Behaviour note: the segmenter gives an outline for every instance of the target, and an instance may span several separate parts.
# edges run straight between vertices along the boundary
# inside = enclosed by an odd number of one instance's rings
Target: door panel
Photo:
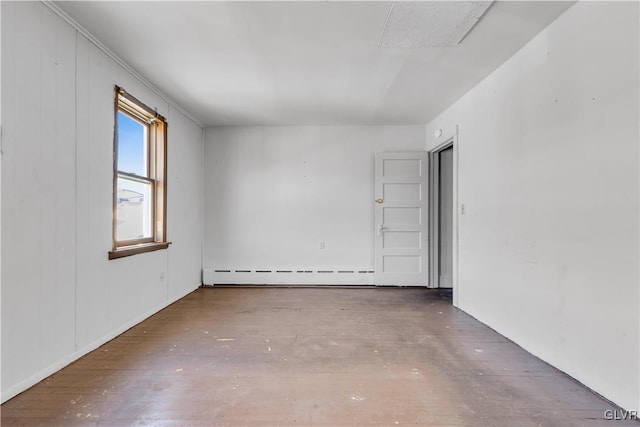
[[[384,264],[384,270],[389,273],[419,273],[421,269],[421,261],[419,256],[388,255],[384,257],[383,266]]]
[[[421,188],[421,184],[417,183],[385,183],[383,186],[383,198],[387,203],[392,202],[411,202],[420,200]]]
[[[403,177],[410,178],[419,174],[420,172],[420,160],[414,159],[383,159],[383,172],[385,177],[390,178],[394,178]]]
[[[419,249],[421,246],[421,232],[417,231],[387,231],[383,233],[383,249]]]
[[[383,207],[383,223],[388,226],[395,225],[404,225],[421,224],[421,208],[404,208],[400,207],[392,208],[387,208]]]
[[[375,208],[376,234],[375,238],[376,252],[376,285],[399,285],[426,286],[428,269],[427,246],[427,220],[428,158],[426,152],[403,152],[401,153],[380,153],[376,154],[375,196],[377,202]]]

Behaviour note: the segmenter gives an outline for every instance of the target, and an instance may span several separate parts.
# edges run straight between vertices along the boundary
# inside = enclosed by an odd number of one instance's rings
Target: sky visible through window
[[[146,153],[146,126],[128,116],[122,112],[118,112],[118,170],[143,176],[147,176]]]
[[[152,225],[151,184],[137,181],[128,177],[120,176],[117,181],[117,196],[118,200],[116,236],[118,241],[152,237],[151,223]],[[144,177],[148,177],[147,164],[147,126],[123,113],[118,111],[118,171],[136,174]]]

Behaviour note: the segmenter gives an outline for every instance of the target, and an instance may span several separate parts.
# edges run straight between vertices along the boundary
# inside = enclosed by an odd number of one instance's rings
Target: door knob
[[[381,198],[377,198],[379,199],[375,200],[376,203],[381,204],[383,203],[383,199]]]

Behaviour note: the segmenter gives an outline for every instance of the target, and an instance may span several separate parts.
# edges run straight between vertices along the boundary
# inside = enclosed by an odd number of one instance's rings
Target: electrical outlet
[[[461,215],[464,215],[465,213],[465,204],[463,204],[465,203],[461,204]]]
[[[325,242],[323,241],[321,241],[319,245],[319,249],[324,250],[325,248]]]
[[[165,280],[165,272],[160,272],[159,277],[160,282],[164,282]]]

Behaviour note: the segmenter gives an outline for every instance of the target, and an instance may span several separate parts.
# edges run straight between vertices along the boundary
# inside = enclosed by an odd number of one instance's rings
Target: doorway
[[[457,306],[457,168],[457,149],[454,136],[434,149],[429,153],[430,163],[430,211],[429,226],[431,238],[430,243],[430,267],[429,288],[453,288],[453,303]]]

